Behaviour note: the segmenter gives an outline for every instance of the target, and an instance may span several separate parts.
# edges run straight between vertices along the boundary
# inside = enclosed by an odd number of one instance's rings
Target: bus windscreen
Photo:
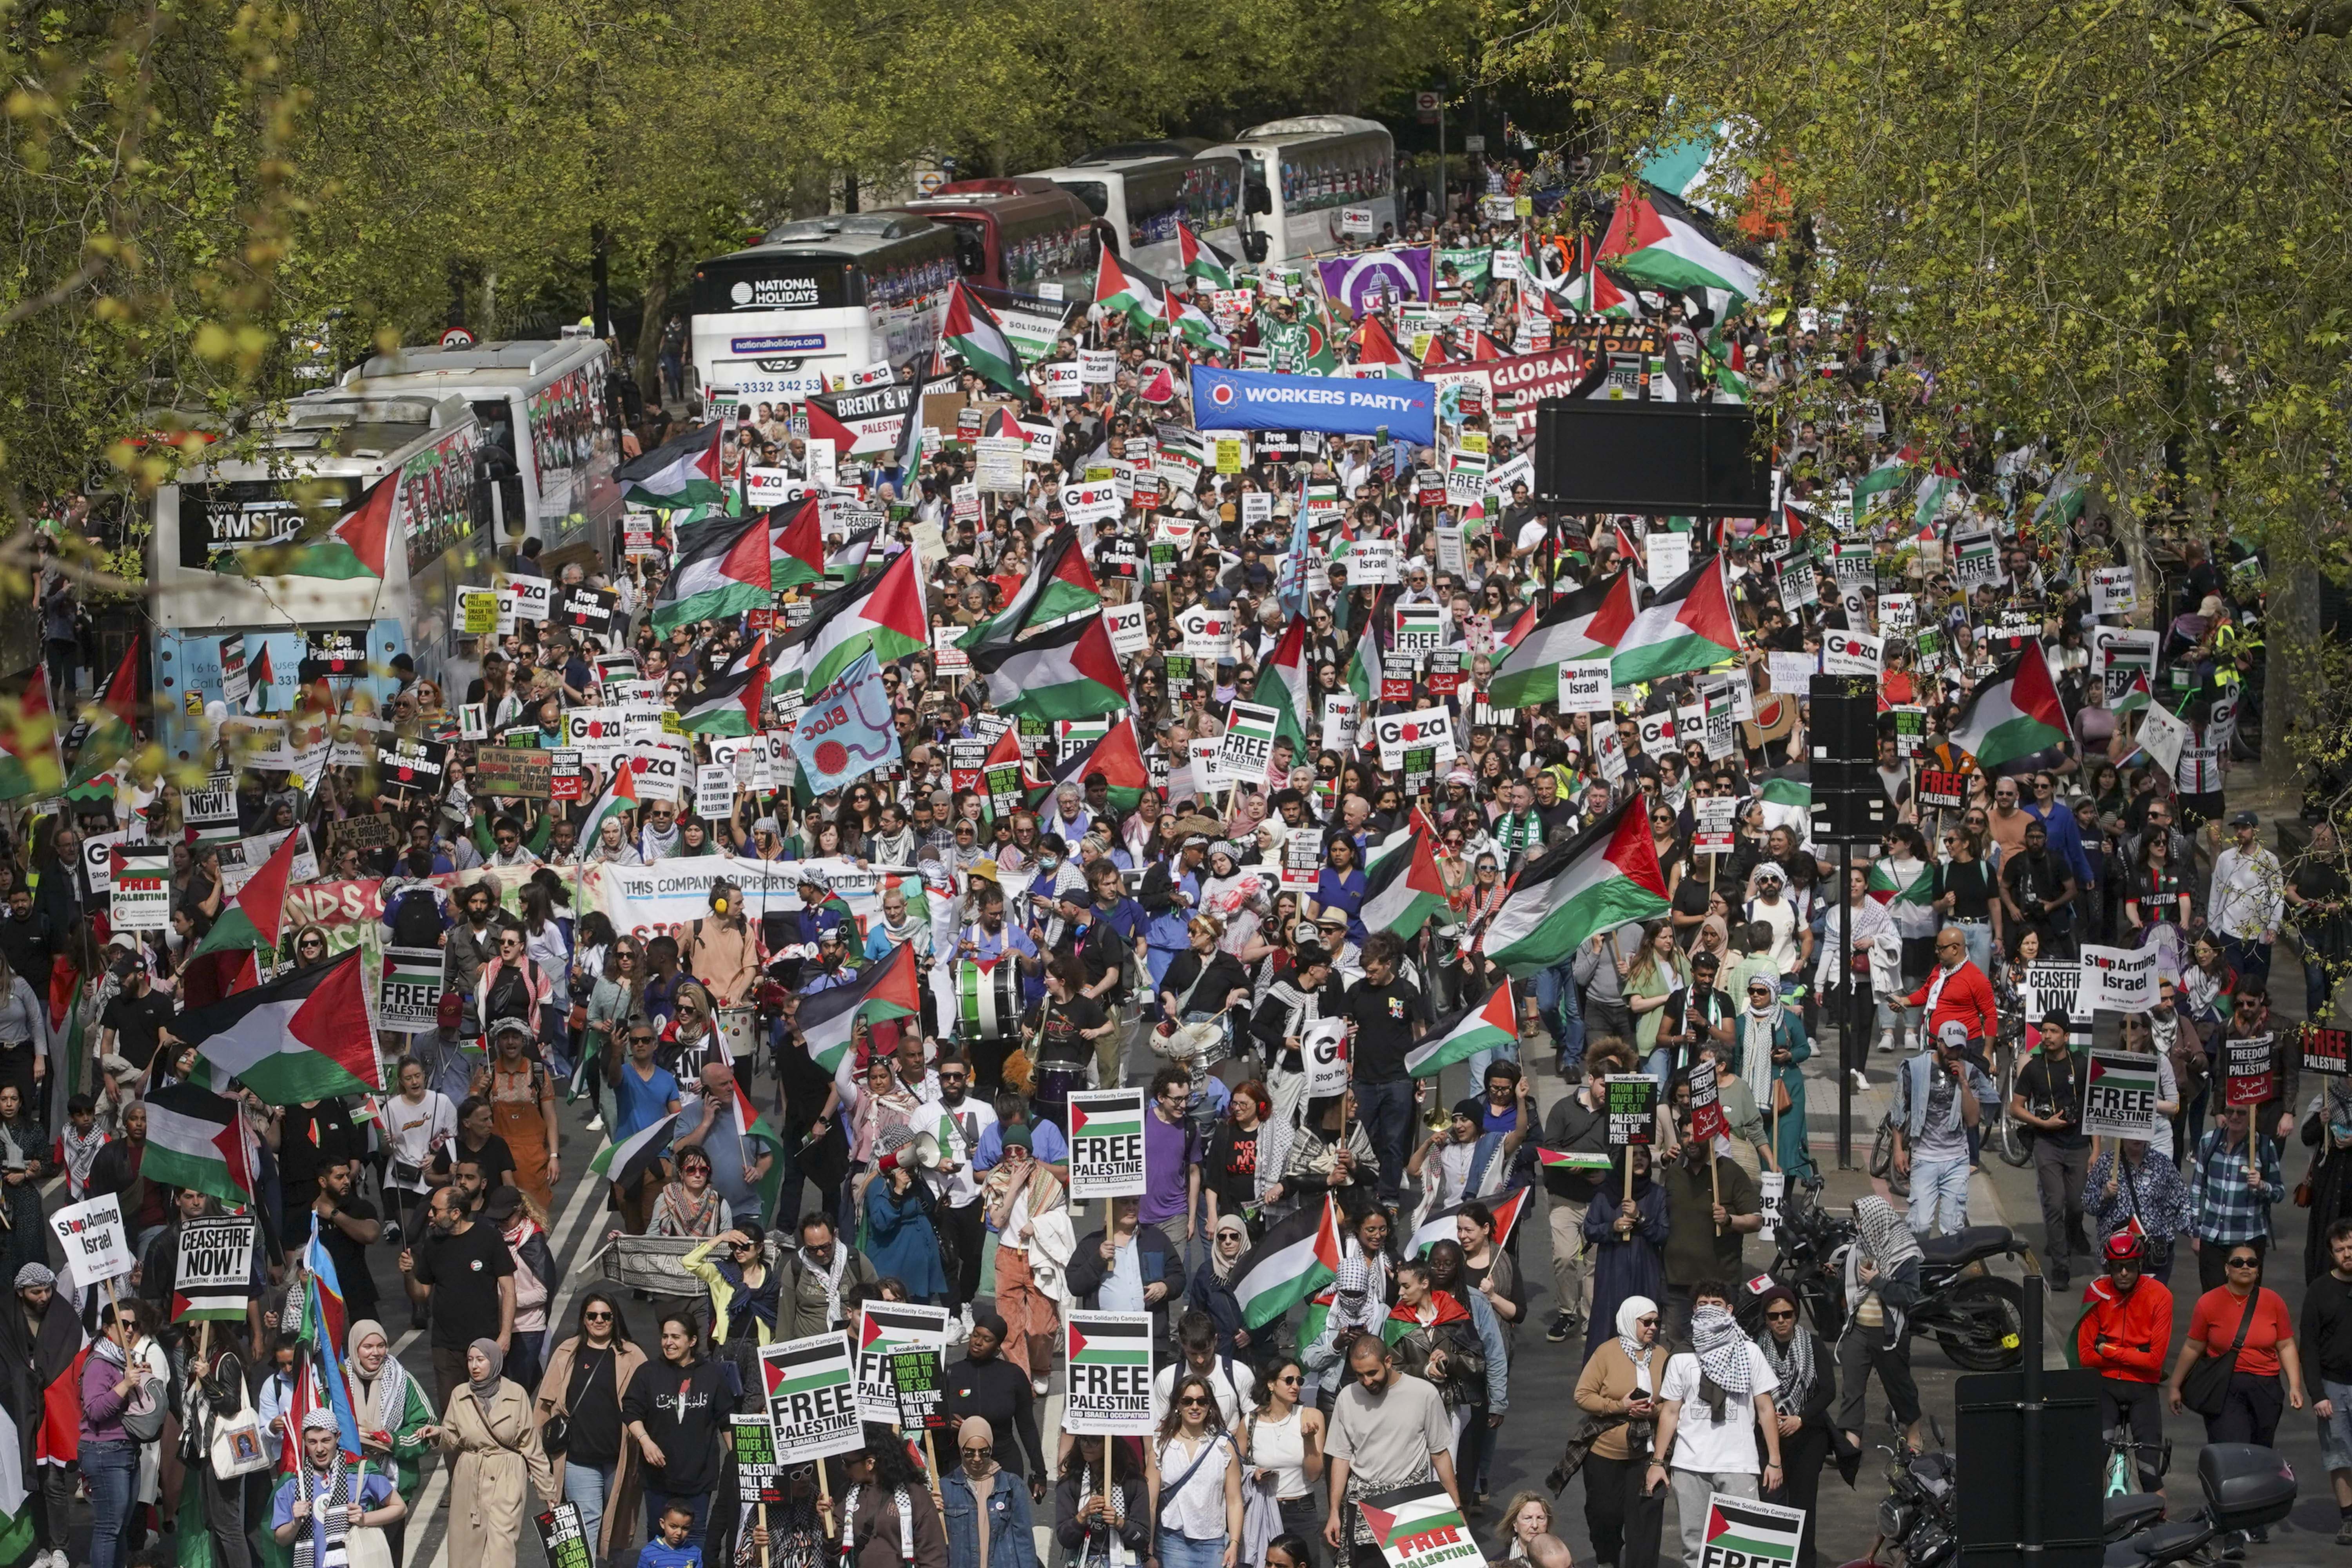
[[[299,479],[227,481],[184,485],[180,489],[179,564],[186,570],[241,572],[240,552],[313,543],[355,506],[364,487],[362,480],[353,478],[311,478]]]
[[[863,302],[856,293],[849,264],[838,256],[736,255],[707,261],[697,269],[691,309],[694,314],[719,316],[750,311],[838,309]]]

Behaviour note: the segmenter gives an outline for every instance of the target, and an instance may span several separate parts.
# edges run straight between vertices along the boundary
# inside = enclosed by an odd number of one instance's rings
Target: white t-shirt
[[[1255,1377],[1250,1366],[1237,1359],[1228,1362],[1222,1356],[1204,1375],[1215,1396],[1227,1430],[1234,1430],[1239,1427],[1241,1411],[1250,1406]],[[1152,1412],[1155,1424],[1165,1417],[1177,1368],[1173,1364],[1160,1368],[1152,1384]]]
[[[437,1149],[454,1141],[457,1135],[456,1109],[449,1100],[438,1091],[427,1089],[421,1102],[413,1104],[397,1093],[383,1100],[380,1123],[392,1146],[394,1157],[406,1164],[427,1167]],[[413,1193],[427,1190],[421,1176],[413,1183],[392,1180],[390,1184]]]
[[[1761,1466],[1758,1449],[1752,1394],[1776,1392],[1779,1384],[1761,1352],[1751,1343],[1743,1346],[1750,1366],[1751,1395],[1747,1400],[1726,1397],[1723,1421],[1717,1425],[1700,1394],[1701,1369],[1696,1353],[1681,1352],[1670,1358],[1660,1391],[1660,1401],[1680,1403],[1672,1462],[1672,1468],[1713,1473],[1759,1473]]]

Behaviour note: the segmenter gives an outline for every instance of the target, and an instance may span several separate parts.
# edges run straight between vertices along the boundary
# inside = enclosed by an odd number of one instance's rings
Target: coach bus
[[[614,477],[618,438],[605,418],[605,385],[610,371],[611,347],[598,339],[583,338],[423,345],[373,356],[342,376],[344,394],[367,398],[462,396],[482,426],[484,476],[493,481],[489,494],[494,536],[506,545],[528,537],[542,541],[542,565],[556,566],[609,544],[623,507]]]
[[[150,569],[156,634],[154,676],[168,754],[194,758],[205,740],[199,718],[208,704],[224,701],[224,644],[252,693],[236,710],[284,714],[302,684],[324,677],[341,693],[363,691],[381,706],[397,685],[389,661],[407,652],[427,678],[436,678],[454,648],[452,604],[457,586],[489,581],[491,484],[482,472],[483,427],[466,397],[358,395],[332,387],[242,417],[201,462],[158,488],[152,502]],[[398,486],[381,577],[343,566],[335,576],[268,572],[336,546],[327,536],[385,482]]]
[[[1397,221],[1394,145],[1389,131],[1372,120],[1340,115],[1305,115],[1270,121],[1247,129],[1234,142],[1205,149],[1201,157],[1239,157],[1248,186],[1245,201],[1251,214],[1244,250],[1255,252],[1254,236],[1264,236],[1267,262],[1297,265],[1314,254],[1330,254],[1348,237],[1366,241]],[[1371,234],[1347,236],[1341,228],[1342,211],[1350,208],[1371,210]]]
[[[947,226],[955,231],[957,267],[962,277],[974,284],[1015,294],[1055,299],[1081,297],[1091,289],[1098,240],[1092,213],[1074,193],[1042,178],[965,180],[943,185],[933,195],[907,202],[902,209]]]
[[[1097,218],[1104,237],[1118,258],[1158,278],[1170,279],[1182,270],[1177,227],[1179,219],[1231,259],[1241,259],[1239,234],[1243,166],[1230,152],[1221,156],[1192,153],[1182,142],[1123,143],[1082,154],[1062,167],[1039,171],[1030,177],[1051,181],[1073,192]]]
[[[885,210],[788,222],[769,232],[761,244],[704,262],[693,270],[689,298],[691,350],[699,387],[730,390],[740,400],[799,400],[826,390],[826,375],[845,376],[884,363],[899,372],[932,348],[950,285],[958,278],[957,230],[908,211]]]

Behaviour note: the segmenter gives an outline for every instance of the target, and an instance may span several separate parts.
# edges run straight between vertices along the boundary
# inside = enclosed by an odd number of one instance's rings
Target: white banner
[[[2082,948],[2079,1005],[2086,1011],[2105,1010],[2126,1014],[2147,1012],[2155,1006],[2159,947],[2153,945],[2137,950],[2085,943]]]
[[[1446,708],[1437,707],[1375,717],[1371,721],[1383,768],[1392,770],[1402,769],[1407,751],[1435,748],[1435,765],[1442,770],[1457,755],[1452,716]]]
[[[709,891],[712,881],[724,878],[740,887],[746,915],[755,922],[770,912],[794,914],[803,907],[797,885],[804,866],[823,872],[832,890],[845,900],[861,931],[879,917],[883,887],[893,878],[919,882],[919,870],[910,867],[862,867],[848,858],[769,862],[719,856],[670,858],[639,868],[602,863],[583,874],[587,891],[620,931],[646,939],[661,933],[682,937],[691,921],[709,914]]]
[[[1346,1090],[1349,1071],[1345,1019],[1322,1019],[1309,1025],[1301,1041],[1301,1057],[1306,1065],[1307,1078],[1306,1094],[1310,1098],[1336,1095]]]
[[[1864,632],[1832,628],[1822,634],[1823,673],[1878,676],[1883,667],[1882,638]]]
[[[1601,714],[1612,712],[1613,702],[1610,659],[1604,658],[1563,661],[1558,668],[1559,682],[1558,710],[1564,714],[1580,712]]]

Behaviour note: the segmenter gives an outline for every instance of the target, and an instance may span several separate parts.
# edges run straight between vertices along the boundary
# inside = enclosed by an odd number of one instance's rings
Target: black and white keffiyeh
[[[1752,1391],[1753,1381],[1748,1342],[1732,1314],[1723,1307],[1712,1305],[1698,1308],[1692,1316],[1693,1347],[1706,1377],[1727,1395],[1745,1399]]]

